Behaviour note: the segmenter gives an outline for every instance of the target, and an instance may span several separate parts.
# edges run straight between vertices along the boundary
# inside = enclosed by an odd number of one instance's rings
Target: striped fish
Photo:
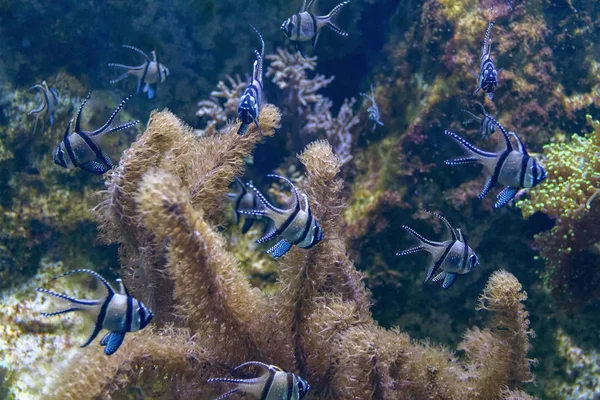
[[[262,133],[259,123],[259,116],[262,103],[263,81],[262,77],[263,75],[264,45],[264,41],[259,31],[252,25],[250,25],[258,35],[261,41],[261,49],[260,53],[255,50],[256,59],[254,63],[251,82],[245,90],[241,98],[237,113],[242,123],[238,132],[241,135],[245,134],[250,124],[255,123],[259,131]]]
[[[491,19],[492,10],[490,10],[490,22],[487,29],[484,42],[482,49],[478,87],[472,96],[476,94],[482,89],[492,101],[494,98],[494,92],[498,82],[497,77],[498,72],[491,57],[491,46],[490,33],[495,21]]]
[[[531,188],[542,182],[547,176],[543,167],[533,158],[528,155],[523,143],[516,133],[507,131],[498,121],[489,116],[487,117],[499,128],[503,135],[505,147],[502,151],[496,153],[480,150],[459,136],[449,131],[444,133],[453,138],[467,152],[462,158],[444,161],[448,165],[454,165],[476,163],[482,164],[490,176],[487,181],[485,186],[479,196],[480,200],[486,196],[497,182],[506,186],[497,196],[495,208],[500,208],[512,200],[520,188]],[[510,136],[514,137],[518,144],[516,148],[511,143]]]
[[[92,132],[83,131],[81,128],[81,117],[82,111],[86,103],[90,96],[89,92],[80,107],[77,115],[73,132],[70,132],[73,121],[71,118],[64,134],[63,141],[58,145],[53,158],[54,163],[65,168],[73,166],[95,174],[102,174],[113,168],[113,164],[107,155],[100,149],[99,145],[102,138],[108,134],[129,128],[139,123],[139,120],[123,124],[116,127],[111,127],[112,123],[125,104],[132,96],[125,98],[115,110],[105,124],[98,129]]]
[[[247,394],[258,400],[300,400],[306,395],[310,388],[309,384],[302,378],[292,373],[273,365],[268,365],[261,362],[252,361],[244,363],[234,368],[231,373],[232,375],[240,369],[250,366],[257,366],[266,369],[265,373],[255,378],[244,379],[226,378],[211,378],[207,382],[212,383],[216,382],[233,383],[236,387],[219,396],[216,400],[221,400],[235,393],[240,393]]]
[[[29,90],[37,90],[41,93],[42,101],[40,105],[35,109],[30,111],[28,115],[36,114],[33,132],[35,134],[38,120],[40,116],[49,116],[50,127],[53,125],[54,117],[58,104],[59,98],[59,93],[57,89],[48,87],[46,81],[42,81],[42,83],[33,86]],[[44,119],[42,119],[42,132],[44,129]]]
[[[467,110],[460,110],[472,117],[464,122],[463,120],[463,125],[465,125],[476,121],[480,123],[479,133],[483,139],[487,138],[496,131],[496,126],[490,116],[486,111],[484,107],[481,103],[477,102],[481,109],[482,109],[483,117],[480,117]]]
[[[380,120],[380,113],[377,105],[374,98],[374,90],[371,84],[371,96],[364,93],[359,94],[363,96],[370,100],[372,104],[372,106],[368,108],[369,120],[373,122],[372,132],[374,132],[377,125],[385,126]]]
[[[235,184],[240,188],[239,192],[228,193],[227,197],[233,202],[235,222],[238,226],[242,214],[239,210],[249,210],[258,209],[259,205],[253,191],[248,191],[245,185],[239,178],[235,177]],[[244,223],[241,230],[242,234],[247,233],[251,228],[255,220],[256,219],[246,214]]]
[[[160,63],[156,51],[151,51],[152,59],[143,51],[133,46],[125,45],[121,46],[135,51],[144,57],[145,61],[144,63],[138,66],[131,66],[114,63],[109,63],[108,66],[126,69],[127,71],[118,77],[110,81],[111,84],[116,83],[130,76],[134,76],[138,78],[136,94],[140,94],[140,89],[144,83],[143,92],[148,94],[148,98],[152,99],[156,92],[157,83],[163,83],[169,75],[169,69],[164,65]]]
[[[107,289],[107,294],[104,298],[92,300],[82,300],[41,288],[36,288],[37,291],[70,302],[71,306],[62,310],[50,313],[41,313],[47,317],[78,311],[84,312],[96,320],[92,334],[81,347],[86,347],[94,340],[102,329],[110,330],[100,341],[101,346],[105,347],[104,351],[107,356],[116,352],[122,343],[127,332],[136,332],[146,327],[153,317],[152,312],[141,302],[130,295],[122,280],[118,279],[120,290],[117,294],[110,284],[100,275],[93,271],[85,269],[77,269],[58,276],[52,280],[77,273],[86,273],[98,279]]]
[[[429,241],[408,226],[403,226],[403,228],[414,236],[420,241],[419,245],[398,253],[397,256],[402,256],[415,253],[423,250],[429,252],[433,259],[433,263],[429,268],[424,283],[426,283],[430,280],[437,283],[443,281],[442,285],[443,289],[448,289],[455,281],[459,274],[467,274],[479,265],[479,260],[476,254],[468,245],[465,234],[459,229],[454,230],[446,218],[434,212],[427,211],[441,220],[446,226],[450,232],[451,236],[450,240],[442,242]]]
[[[287,38],[295,42],[296,48],[302,55],[305,59],[306,57],[304,50],[299,44],[306,41],[312,41],[312,47],[315,48],[320,34],[321,29],[325,26],[329,26],[334,32],[342,36],[347,36],[349,34],[334,24],[333,19],[341,10],[345,6],[351,2],[347,0],[340,3],[330,11],[330,13],[324,16],[316,16],[311,10],[317,0],[309,0],[308,4],[304,0],[299,13],[295,14],[283,22],[280,29],[283,31]]]
[[[287,209],[281,209],[272,205],[259,190],[250,183],[247,184],[252,190],[264,207],[260,209],[248,210],[238,210],[242,214],[257,217],[266,217],[270,219],[274,222],[274,227],[262,238],[257,241],[257,243],[263,243],[277,237],[281,237],[281,240],[267,251],[268,254],[272,254],[273,258],[278,258],[286,254],[290,249],[292,245],[307,249],[312,248],[323,239],[323,233],[317,221],[312,215],[307,196],[303,193],[300,195],[293,183],[286,178],[278,175],[271,174],[267,177],[270,177],[283,180],[291,186],[294,197],[294,202],[291,208]],[[302,206],[301,196],[304,203],[304,208]]]

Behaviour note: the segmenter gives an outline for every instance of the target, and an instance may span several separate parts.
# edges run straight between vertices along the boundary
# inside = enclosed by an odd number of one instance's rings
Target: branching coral
[[[269,296],[250,286],[233,255],[227,251],[223,237],[216,230],[229,180],[242,172],[243,160],[262,138],[253,126],[245,136],[235,135],[237,126],[227,125],[227,134],[198,138],[169,112],[153,113],[148,129],[126,153],[119,166],[109,178],[105,202],[96,211],[103,223],[105,237],[121,243],[123,273],[138,298],[161,298],[160,311],[155,318],[158,326],[125,339],[121,354],[106,363],[101,353],[86,348],[85,357],[64,375],[65,382],[56,387],[55,398],[111,398],[131,387],[142,388],[153,397],[203,398],[213,392],[205,379],[222,374],[224,367],[250,360],[261,360],[294,371],[311,383],[310,399],[354,399],[503,398],[506,387],[517,388],[529,379],[527,315],[521,303],[526,297],[517,280],[506,271],[492,276],[481,301],[494,317],[492,328],[468,336],[478,340],[465,340],[463,348],[469,356],[464,364],[447,350],[411,341],[407,334],[378,327],[371,317],[369,295],[348,256],[341,230],[344,201],[341,196],[343,181],[337,178],[342,164],[325,141],[312,142],[298,158],[306,166],[306,176],[298,185],[311,201],[313,212],[325,232],[325,239],[311,251],[295,248],[281,261],[277,292]],[[276,108],[267,105],[261,113],[262,130],[271,134],[280,119]],[[485,352],[489,348],[502,349],[501,357]],[[140,269],[150,282],[140,282]],[[154,257],[143,257],[149,251]]]
[[[595,271],[594,263],[581,263],[581,257],[594,257],[595,252],[586,250],[600,240],[600,235],[596,228],[600,208],[598,196],[600,189],[600,122],[587,118],[594,131],[585,138],[574,134],[570,143],[551,143],[544,147],[544,153],[547,159],[545,163],[548,177],[545,183],[531,190],[530,198],[517,203],[526,217],[536,212],[542,212],[556,219],[556,224],[551,231],[537,235],[535,244],[539,247],[541,256],[548,261],[548,274],[547,278],[550,287],[566,293],[576,303],[598,294],[595,284],[600,281],[600,276]]]

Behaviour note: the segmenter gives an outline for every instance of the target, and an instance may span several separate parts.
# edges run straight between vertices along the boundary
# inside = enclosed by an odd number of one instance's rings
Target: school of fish
[[[250,181],[244,182],[237,176],[233,183],[235,190],[227,195],[233,206],[235,223],[239,224],[243,218],[242,235],[250,232],[257,222],[267,221],[266,234],[255,242],[260,243],[277,240],[266,252],[276,258],[283,257],[295,246],[306,251],[319,244],[325,236],[316,216],[312,214],[309,196],[298,189],[292,181],[284,176],[270,174],[266,176],[284,182],[291,190],[291,204],[287,206],[276,206]],[[479,164],[483,166],[489,178],[478,198],[483,199],[498,184],[505,186],[498,194],[494,206],[499,209],[512,200],[519,190],[531,188],[543,182],[547,175],[539,161],[529,155],[521,138],[514,132],[510,132],[487,112],[483,104],[476,102],[481,111],[481,116],[467,110],[461,110],[471,117],[462,124],[478,122],[480,139],[486,139],[499,129],[505,146],[499,151],[483,151],[452,131],[444,132],[465,151],[461,157],[445,161],[446,165]],[[109,331],[100,342],[106,355],[114,354],[121,346],[126,333],[139,331],[148,325],[153,318],[152,311],[140,301],[130,295],[123,282],[118,280],[121,289],[117,293],[107,280],[95,272],[87,269],[76,269],[53,279],[57,279],[77,273],[85,273],[99,280],[107,292],[102,298],[90,300],[80,299],[43,288],[36,288],[40,293],[60,299],[69,304],[67,308],[41,314],[50,317],[75,312],[82,312],[90,316],[94,322],[93,332],[82,347],[88,346],[103,329]],[[125,98],[101,127],[92,131],[82,129],[82,114],[91,94],[87,94],[74,118],[67,124],[62,141],[56,147],[54,162],[65,168],[76,167],[94,174],[105,174],[115,165],[102,148],[102,139],[107,135],[133,127],[139,120],[113,126],[113,122],[131,96]],[[423,251],[431,255],[432,261],[423,282],[442,282],[442,289],[448,289],[455,283],[458,276],[470,273],[479,266],[479,259],[474,250],[468,245],[466,233],[459,229],[454,229],[448,220],[437,212],[425,211],[441,221],[449,232],[450,238],[444,241],[429,240],[406,225],[401,227],[418,240],[418,244],[396,254],[401,257]],[[298,375],[259,361],[249,361],[229,370],[229,377],[208,379],[209,383],[228,384],[232,387],[216,399],[220,400],[237,393],[262,400],[302,399],[310,389],[309,384]],[[343,37],[349,34],[336,25],[334,19],[350,1],[342,1],[327,14],[320,17],[313,12],[317,0],[303,0],[300,9],[282,23],[281,30],[305,58],[304,42],[311,42],[313,50],[317,44],[322,28],[326,26]],[[244,135],[252,124],[261,132],[259,117],[263,99],[263,71],[265,43],[259,29],[250,24],[260,40],[260,50],[254,50],[254,62],[249,82],[240,99],[237,114],[240,122],[239,135]],[[169,75],[169,69],[159,61],[157,52],[152,50],[150,56],[134,46],[122,45],[143,57],[144,62],[138,66],[110,63],[110,67],[126,71],[109,83],[114,84],[132,76],[137,79],[136,93],[144,92],[150,100],[156,96],[158,84],[164,83]],[[498,84],[498,72],[492,58],[491,40],[494,23],[492,4],[488,26],[484,35],[477,86],[471,97],[483,91],[490,101],[494,100],[495,89]],[[59,100],[59,92],[44,81],[30,88],[40,94],[41,104],[28,113],[35,116],[35,132],[39,118],[53,124]],[[367,111],[374,132],[377,126],[384,127],[372,84],[370,94],[360,93],[371,103]],[[235,378],[241,370],[264,371],[252,378]],[[513,9],[511,1],[506,0],[509,10]]]

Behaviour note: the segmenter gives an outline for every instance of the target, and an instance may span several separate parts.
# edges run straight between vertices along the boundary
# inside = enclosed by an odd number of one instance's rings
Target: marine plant
[[[547,264],[545,276],[545,283],[556,292],[565,295],[565,301],[572,303],[579,303],[600,295],[597,286],[600,281],[600,275],[595,267],[599,256],[594,246],[600,241],[600,234],[596,227],[599,216],[600,170],[600,121],[594,120],[588,114],[587,121],[593,130],[588,136],[572,135],[570,141],[551,143],[544,146],[545,163],[548,174],[548,182],[531,190],[528,197],[518,203],[524,217],[529,217],[537,212],[541,212],[555,219],[555,226],[549,231],[536,235],[535,243]]]
[[[342,196],[343,182],[337,176],[342,164],[326,141],[313,142],[297,157],[307,170],[298,187],[310,197],[313,210],[325,233],[325,239],[310,251],[294,248],[278,263],[279,275],[276,292],[270,296],[251,286],[218,230],[229,182],[243,171],[244,161],[263,138],[252,124],[244,136],[235,135],[240,123],[226,125],[219,134],[198,136],[169,111],[153,112],[146,132],[125,152],[118,167],[109,174],[103,202],[95,209],[106,242],[120,243],[121,273],[133,294],[155,310],[156,326],[126,339],[120,350],[108,360],[100,351],[87,351],[64,372],[51,397],[60,399],[113,398],[135,390],[153,398],[210,398],[221,393],[205,380],[228,373],[228,368],[253,359],[290,369],[311,383],[310,399],[460,399],[479,398],[494,399],[527,398],[519,389],[534,378],[530,371],[528,314],[522,305],[527,296],[514,276],[502,270],[492,274],[478,303],[492,316],[487,329],[468,329],[459,348],[466,355],[460,359],[452,351],[423,342],[415,342],[398,329],[384,330],[371,318],[369,294],[348,255],[341,227],[345,202]],[[281,117],[276,106],[264,105],[260,117],[263,135],[273,135]]]

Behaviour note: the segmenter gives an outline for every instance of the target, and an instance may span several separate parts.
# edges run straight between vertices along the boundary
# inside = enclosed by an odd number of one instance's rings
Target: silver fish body
[[[264,45],[264,41],[261,34],[255,27],[251,25],[261,40],[261,51],[259,52],[255,50],[256,59],[253,65],[253,73],[251,81],[241,97],[237,113],[242,123],[238,132],[238,134],[242,135],[246,132],[249,125],[255,123],[258,129],[262,133],[259,123],[259,117],[262,106],[263,80]]]
[[[153,317],[152,311],[140,301],[130,295],[123,282],[119,279],[120,289],[118,294],[103,277],[93,271],[85,269],[79,269],[60,275],[56,279],[76,273],[86,273],[95,277],[103,284],[107,291],[105,298],[90,300],[83,300],[41,288],[36,288],[37,291],[61,299],[70,303],[70,307],[51,313],[42,313],[43,316],[54,316],[78,311],[83,312],[91,316],[95,323],[93,332],[88,339],[81,347],[86,347],[94,340],[102,329],[110,331],[101,339],[100,344],[105,347],[105,354],[110,355],[117,351],[124,339],[126,333],[139,331],[147,326]]]
[[[102,174],[113,168],[112,160],[101,150],[100,143],[102,138],[108,134],[129,128],[139,123],[139,120],[134,121],[114,127],[110,126],[127,101],[130,97],[125,98],[115,110],[105,124],[97,130],[91,132],[83,131],[81,127],[81,117],[83,109],[90,96],[89,92],[81,105],[76,118],[73,132],[70,131],[74,120],[70,121],[66,129],[62,140],[57,147],[53,159],[54,163],[65,168],[78,167],[86,171],[97,174]]]
[[[446,161],[446,165],[454,165],[476,163],[483,165],[489,176],[485,186],[479,196],[480,199],[484,198],[497,182],[506,186],[497,196],[495,208],[500,208],[512,200],[520,188],[531,188],[539,184],[546,179],[547,175],[544,169],[535,158],[529,156],[520,138],[513,132],[507,132],[505,128],[493,118],[489,117],[502,133],[504,138],[505,148],[499,152],[487,152],[477,148],[459,136],[447,130],[446,135],[451,136],[467,153],[461,158]],[[518,144],[515,148],[510,140],[510,135],[515,138]]]
[[[35,133],[37,126],[37,122],[39,118],[48,116],[50,126],[53,126],[54,116],[58,106],[59,98],[59,91],[54,88],[49,88],[45,80],[42,83],[31,87],[30,90],[36,90],[40,92],[42,101],[38,107],[27,114],[32,115],[33,113],[36,117],[33,133]]]
[[[236,384],[234,388],[219,396],[216,400],[221,400],[235,393],[241,393],[249,395],[254,398],[260,400],[301,400],[307,393],[310,389],[309,384],[303,379],[295,374],[286,371],[274,365],[269,365],[259,362],[254,361],[244,363],[236,367],[232,371],[232,376],[236,371],[249,366],[256,366],[266,369],[265,373],[255,378],[246,379],[224,378],[212,378],[207,381],[213,383],[219,382]]]
[[[144,57],[145,61],[144,63],[138,66],[130,66],[122,64],[113,63],[107,64],[111,67],[126,69],[127,71],[118,77],[110,81],[111,85],[131,76],[137,77],[138,81],[136,93],[139,94],[142,88],[143,93],[147,93],[149,99],[153,98],[156,92],[156,87],[158,83],[164,82],[169,75],[169,70],[165,65],[160,63],[156,51],[151,51],[152,57],[151,59],[146,53],[136,47],[127,45],[123,45],[122,47],[134,50]]]
[[[236,225],[240,222],[242,214],[241,210],[255,210],[260,208],[257,198],[252,190],[247,190],[246,186],[240,179],[236,177],[234,182],[241,189],[237,192],[228,193],[228,198],[233,204],[235,221]],[[255,220],[255,218],[249,215],[245,215],[245,220],[241,230],[242,234],[247,233],[251,228]]]
[[[450,224],[445,218],[438,214],[431,212],[430,213],[440,219],[446,226],[451,234],[450,240],[439,242],[433,241],[426,239],[411,228],[403,225],[403,229],[415,236],[419,241],[419,245],[398,253],[397,256],[402,256],[415,253],[421,251],[426,251],[431,254],[433,263],[428,270],[424,283],[429,281],[436,282],[443,281],[442,287],[447,290],[455,281],[459,274],[467,274],[479,266],[479,260],[473,249],[468,246],[467,239],[464,233],[459,229],[454,230]]]
[[[299,50],[304,58],[306,58],[303,48],[298,44],[307,41],[312,41],[312,47],[315,48],[322,28],[326,26],[330,27],[334,32],[342,36],[348,36],[348,33],[344,31],[333,22],[333,18],[338,14],[345,5],[349,4],[349,0],[344,1],[340,3],[330,11],[330,13],[324,16],[316,16],[311,10],[317,0],[309,0],[308,4],[303,0],[302,6],[299,12],[293,15],[284,21],[280,28],[285,33],[286,37],[296,43],[297,50]]]
[[[272,205],[258,189],[251,184],[248,184],[262,205],[262,209],[248,210],[240,210],[241,214],[257,217],[266,217],[272,220],[274,224],[274,228],[263,237],[256,242],[261,244],[278,236],[282,239],[266,252],[274,257],[278,258],[286,254],[290,249],[292,245],[307,249],[311,248],[318,244],[323,238],[323,233],[321,228],[317,221],[312,214],[306,194],[300,195],[293,183],[286,178],[272,174],[267,176],[284,180],[291,186],[294,197],[294,201],[292,207],[285,209],[281,209]]]

